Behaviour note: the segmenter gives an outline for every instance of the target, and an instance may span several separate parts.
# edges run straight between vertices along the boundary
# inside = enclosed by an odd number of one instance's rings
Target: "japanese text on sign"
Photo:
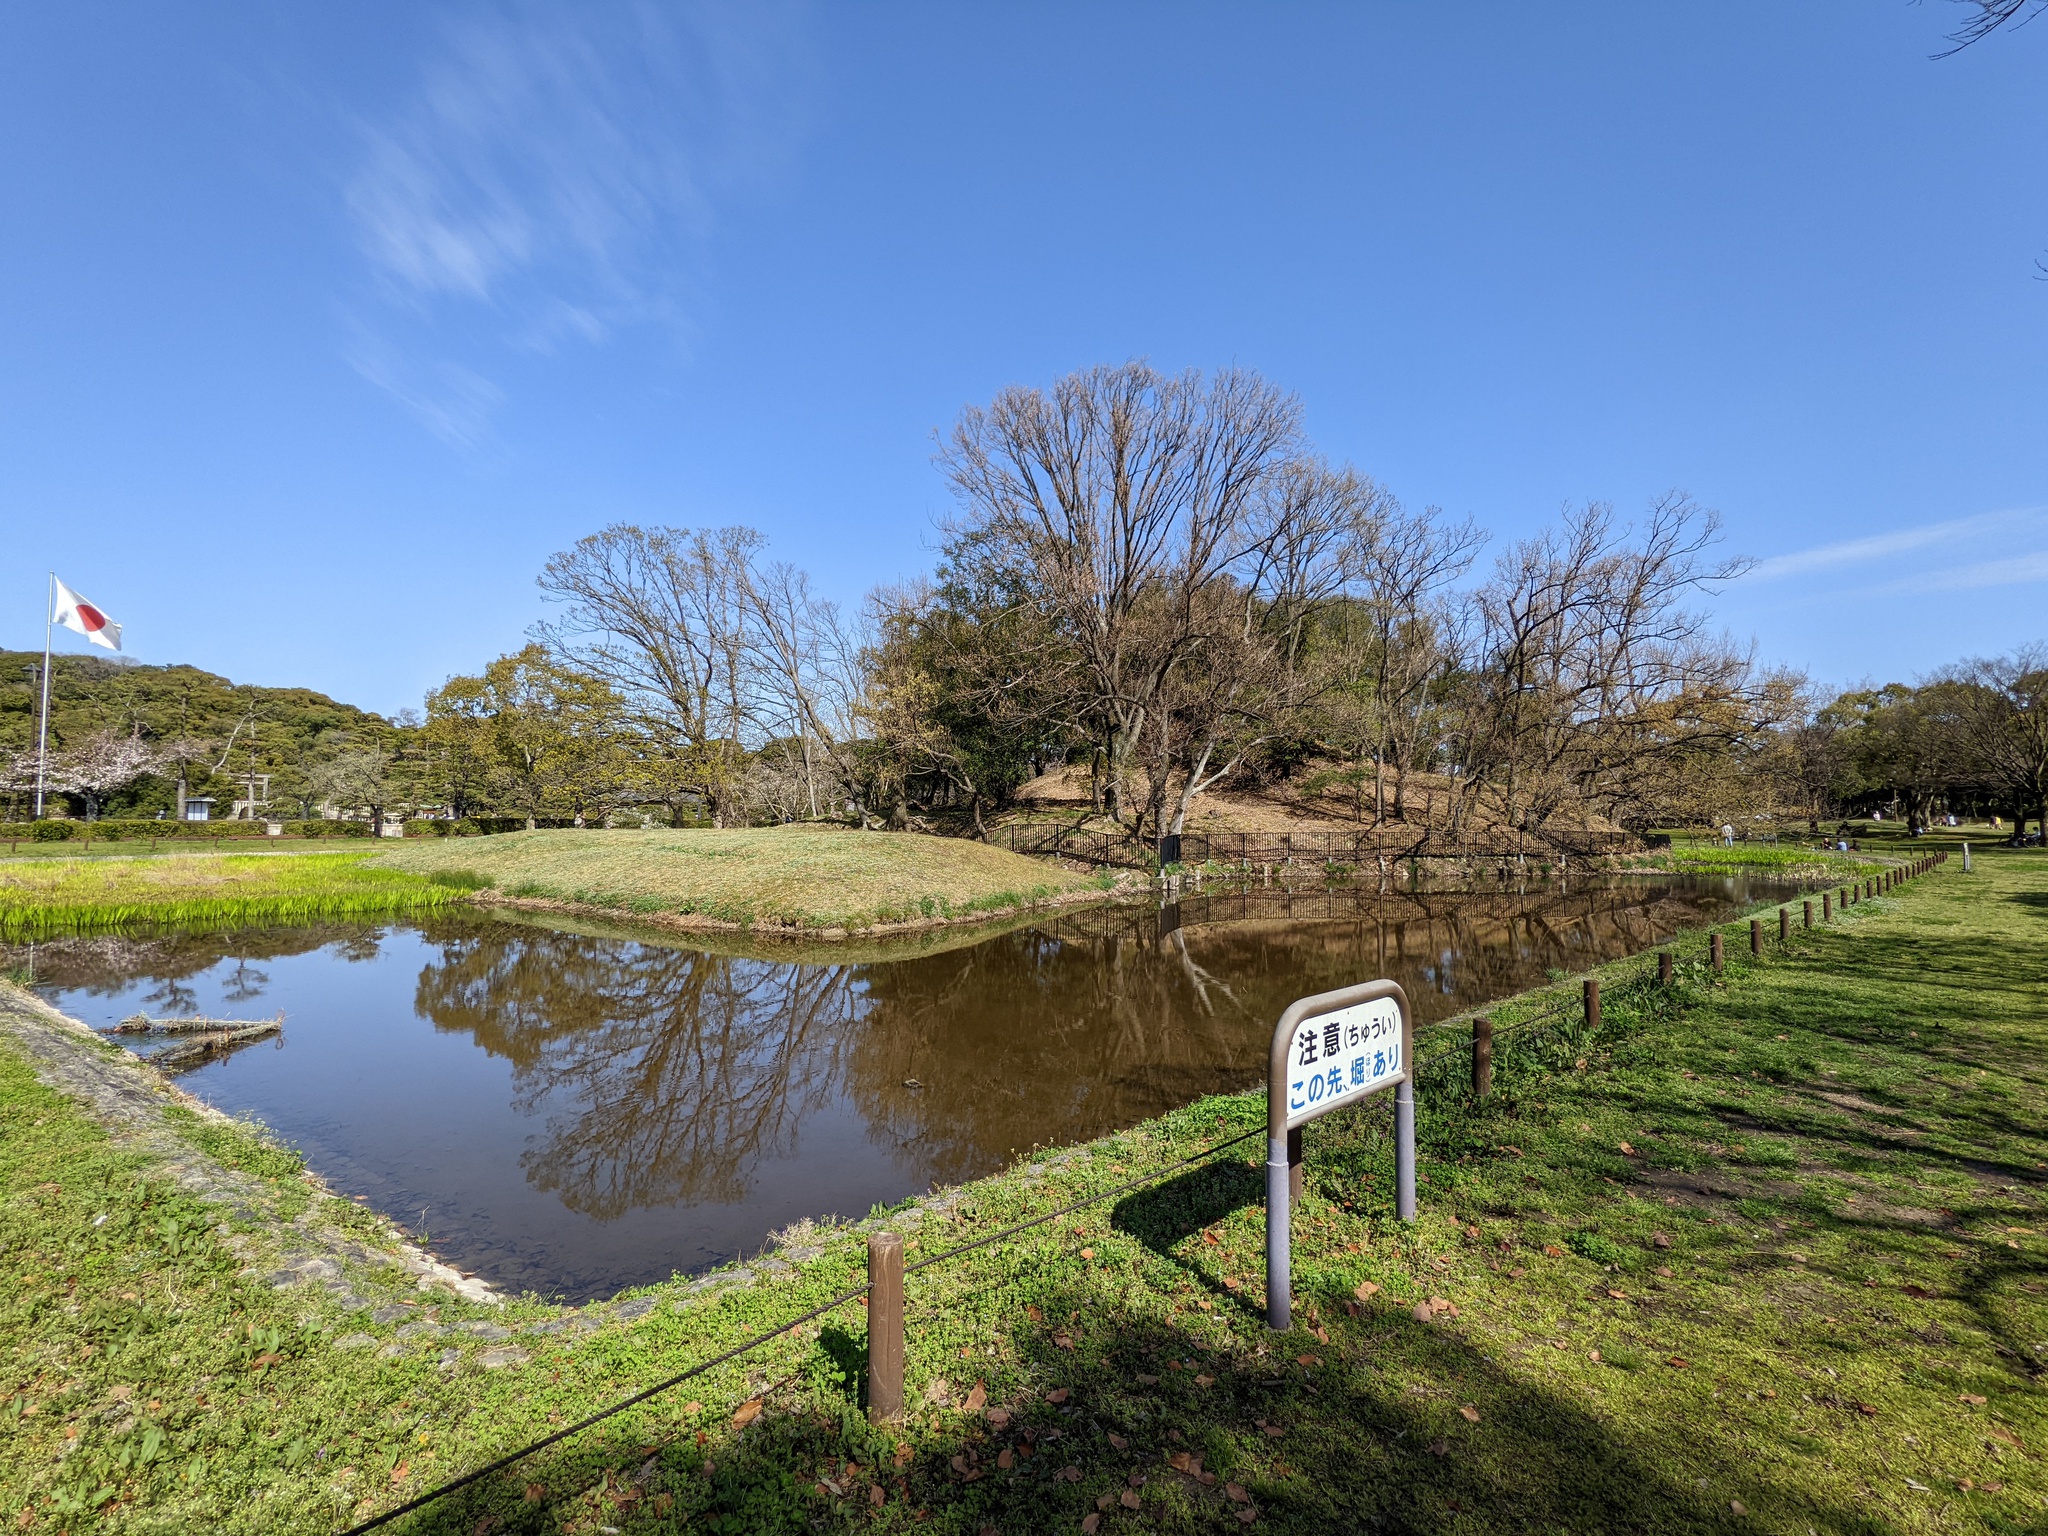
[[[1404,1076],[1402,1016],[1395,1000],[1382,997],[1304,1021],[1296,1030],[1290,1049],[1287,1088],[1287,1122],[1290,1127],[1316,1117],[1343,1101],[1360,1098]]]

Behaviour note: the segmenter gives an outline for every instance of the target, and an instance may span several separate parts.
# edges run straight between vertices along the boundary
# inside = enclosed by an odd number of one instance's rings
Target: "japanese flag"
[[[83,635],[93,644],[114,651],[120,651],[121,626],[113,622],[99,609],[73,592],[60,580],[54,580],[56,605],[53,616],[54,622]]]

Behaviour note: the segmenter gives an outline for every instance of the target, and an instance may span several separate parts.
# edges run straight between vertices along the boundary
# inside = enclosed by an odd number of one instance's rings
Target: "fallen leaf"
[[[1195,1378],[1197,1385],[1205,1388],[1214,1385],[1215,1377],[1204,1374],[1198,1374]]]
[[[1107,1510],[1115,1501],[1116,1497],[1114,1493],[1106,1492],[1098,1497],[1096,1501],[1096,1509],[1101,1510]]]
[[[1439,1457],[1447,1456],[1450,1447],[1448,1440],[1440,1438],[1428,1445],[1427,1449],[1429,1453]]]
[[[1057,1347],[1068,1350],[1074,1349],[1075,1345],[1072,1336],[1062,1333],[1054,1335],[1054,1342]]]
[[[1622,1290],[1609,1287],[1606,1293],[1610,1299],[1623,1300],[1628,1299],[1627,1293]]]
[[[1114,1449],[1121,1451],[1127,1449],[1130,1442],[1125,1437],[1112,1432],[1107,1436]]]
[[[1011,1416],[1008,1410],[997,1407],[987,1410],[987,1419],[991,1426],[999,1430],[1007,1426]]]
[[[1092,1261],[1095,1256],[1094,1251],[1091,1247],[1083,1247],[1079,1252],[1081,1258]]]
[[[1141,1507],[1141,1500],[1139,1495],[1135,1490],[1126,1488],[1118,1498],[1123,1507],[1134,1510]]]
[[[1479,1423],[1481,1416],[1476,1408],[1470,1405],[1463,1405],[1458,1410],[1461,1415],[1471,1423]]]
[[[739,1406],[732,1416],[733,1427],[744,1427],[758,1417],[762,1409],[762,1405],[760,1399],[750,1399]]]
[[[1555,1244],[1546,1244],[1543,1250],[1544,1254],[1550,1257],[1562,1257],[1563,1250]]]
[[[1168,1463],[1174,1470],[1191,1475],[1199,1470],[1199,1465],[1189,1452],[1177,1451],[1168,1456]]]
[[[1298,1364],[1305,1367],[1319,1365],[1321,1362],[1320,1357],[1308,1354],[1301,1354],[1296,1357]]]
[[[1662,1278],[1672,1278],[1673,1272],[1669,1266],[1659,1266],[1654,1270],[1654,1274]]]
[[[1032,1323],[1041,1322],[1043,1317],[1041,1308],[1035,1304],[1028,1304],[1025,1310],[1028,1318]]]
[[[2020,1439],[2014,1432],[2001,1426],[1993,1426],[1988,1433],[1995,1439],[2019,1449],[2024,1448]]]
[[[1248,1491],[1234,1481],[1224,1484],[1225,1495],[1230,1501],[1240,1503],[1249,1503],[1251,1497]]]
[[[392,1482],[397,1483],[408,1477],[410,1469],[409,1462],[401,1461],[392,1470],[390,1476]]]
[[[1526,1273],[1526,1269],[1519,1267],[1513,1267],[1508,1272],[1509,1279],[1519,1279],[1524,1277]]]
[[[684,1406],[684,1413],[694,1415],[702,1412],[703,1406],[701,1402],[693,1400]]]
[[[1256,1512],[1248,1507],[1237,1511],[1236,1516],[1240,1523],[1247,1524],[1254,1523],[1257,1518]]]
[[[1589,1358],[1593,1361],[1598,1363],[1601,1359],[1601,1352],[1597,1349],[1589,1350]]]
[[[1651,1241],[1656,1248],[1667,1250],[1672,1247],[1672,1240],[1668,1234],[1659,1231],[1653,1233]]]
[[[536,1483],[526,1484],[523,1491],[524,1502],[535,1503],[544,1501],[547,1495],[547,1491],[544,1485]]]
[[[1069,1389],[1063,1387],[1052,1390],[1046,1393],[1046,1401],[1056,1405],[1065,1403],[1070,1395]]]
[[[1931,1291],[1918,1284],[1910,1283],[1902,1287],[1903,1294],[1921,1299],[1927,1299],[1934,1295]]]
[[[986,1402],[986,1387],[981,1381],[977,1381],[965,1400],[963,1406],[964,1411],[971,1413],[978,1412],[983,1408]]]
[[[1981,1395],[1965,1393],[1960,1395],[1959,1401],[1976,1406],[1982,1406],[1987,1402],[1987,1398]]]
[[[997,1465],[999,1469],[1007,1470],[1014,1465],[1015,1458],[1014,1453],[1011,1449],[1005,1448],[998,1454]]]
[[[1417,1321],[1426,1323],[1432,1321],[1434,1314],[1434,1309],[1428,1301],[1421,1301],[1414,1306],[1412,1314]]]
[[[1737,1516],[1741,1516],[1746,1515],[1748,1511],[1741,1501],[1737,1500],[1730,1500],[1731,1513]]]
[[[1672,1368],[1681,1369],[1689,1368],[1690,1362],[1682,1357],[1673,1356],[1669,1359],[1668,1363]]]
[[[1153,1386],[1158,1384],[1160,1378],[1156,1375],[1139,1373],[1135,1379],[1143,1386]]]
[[[886,1500],[886,1493],[880,1484],[870,1485],[868,1492],[868,1498],[871,1506],[878,1509],[882,1507]]]
[[[1085,1536],[1093,1536],[1099,1527],[1101,1520],[1100,1513],[1091,1513],[1084,1517],[1080,1527]]]
[[[1272,1424],[1263,1425],[1263,1433],[1270,1438],[1278,1438],[1283,1436],[1286,1432],[1283,1426]]]
[[[1242,1282],[1234,1277],[1226,1277],[1221,1282],[1226,1289],[1230,1291],[1235,1291],[1240,1288]]]
[[[1979,1485],[1982,1491],[1995,1493],[2003,1491],[2005,1486],[2002,1481],[1987,1481]]]
[[[1635,1155],[1635,1149],[1628,1141],[1624,1140],[1618,1144],[1621,1153],[1626,1156],[1631,1156]]]
[[[1203,1234],[1204,1240],[1208,1243],[1214,1245],[1220,1244],[1221,1240],[1215,1232],[1205,1230]]]

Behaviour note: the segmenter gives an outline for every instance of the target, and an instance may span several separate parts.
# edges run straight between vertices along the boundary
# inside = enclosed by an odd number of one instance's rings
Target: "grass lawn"
[[[367,850],[282,856],[267,853],[38,859],[0,862],[0,938],[13,939],[83,931],[141,921],[183,924],[302,921],[349,915],[379,915],[445,904],[459,896],[458,886],[405,872],[366,866]]]
[[[469,839],[411,843],[378,856],[376,866],[462,880],[492,895],[689,923],[746,927],[849,930],[997,913],[1102,889],[1099,881],[971,840],[805,826],[736,830],[543,830]]]
[[[1607,972],[1606,1027],[1597,1038],[1502,1045],[1493,1097],[1476,1107],[1438,1078],[1421,1094],[1422,1220],[1406,1229],[1391,1218],[1391,1158],[1373,1113],[1332,1117],[1309,1129],[1307,1193],[1295,1216],[1298,1326],[1282,1338],[1262,1326],[1259,1143],[908,1279],[910,1417],[900,1431],[870,1431],[855,1400],[865,1326],[854,1303],[394,1526],[412,1532],[1207,1531],[1744,1531],[1845,1533],[2043,1530],[2048,1414],[2038,1383],[2048,1349],[2048,1129],[2040,1039],[2048,1017],[2048,860],[1980,851],[1975,875],[1956,862],[1750,963],[1739,942],[1721,979],[1688,962],[1669,991],[1629,984],[1641,961]],[[269,1279],[227,1249],[243,1235],[0,1054],[0,1513],[29,1529],[153,1531],[332,1531],[816,1305],[860,1274],[858,1231],[814,1231],[744,1284],[664,1287],[574,1315],[524,1301],[493,1310],[424,1292],[372,1312]],[[917,1260],[1262,1124],[1261,1102],[1224,1097],[888,1216]],[[224,1154],[317,1218],[323,1208],[278,1152],[228,1135]]]

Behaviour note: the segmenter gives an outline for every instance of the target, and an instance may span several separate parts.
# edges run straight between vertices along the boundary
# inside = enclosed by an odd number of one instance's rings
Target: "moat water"
[[[1796,888],[1742,878],[1682,876],[1455,895],[1264,887],[1192,897],[1171,908],[1117,905],[994,930],[944,930],[860,947],[700,941],[464,913],[425,920],[103,936],[19,946],[7,953],[51,1003],[96,1026],[130,1015],[286,1016],[283,1033],[184,1075],[183,1086],[221,1109],[265,1122],[341,1193],[362,1197],[461,1266],[502,1287],[582,1300],[753,1253],[798,1218],[848,1215],[993,1172],[1034,1146],[1085,1141],[1211,1094],[1259,1084],[1275,1017],[1293,998],[1385,975],[1406,987],[1421,1026],[1572,970],[1632,953]]]

